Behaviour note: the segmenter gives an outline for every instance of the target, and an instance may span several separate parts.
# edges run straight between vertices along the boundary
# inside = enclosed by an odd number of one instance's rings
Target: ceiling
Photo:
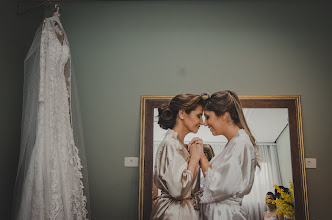
[[[253,135],[258,143],[275,143],[280,134],[288,124],[288,108],[244,108],[243,111],[249,127]],[[197,134],[190,133],[185,137],[185,142],[189,142],[193,137],[198,137],[202,138],[205,142],[214,143],[227,142],[227,139],[223,136],[213,136],[208,128],[202,125]],[[166,133],[166,130],[160,128],[157,122],[158,118],[157,116],[158,112],[155,108],[154,127],[154,141],[161,141]]]

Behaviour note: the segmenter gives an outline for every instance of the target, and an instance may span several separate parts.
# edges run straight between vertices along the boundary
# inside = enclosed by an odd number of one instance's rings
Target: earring
[[[183,117],[180,116],[180,119],[183,120]]]

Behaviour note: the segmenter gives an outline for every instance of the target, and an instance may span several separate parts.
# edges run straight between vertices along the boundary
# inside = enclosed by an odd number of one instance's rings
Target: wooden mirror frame
[[[304,157],[303,136],[302,126],[301,103],[300,96],[239,96],[242,104],[243,108],[288,108],[289,124],[290,140],[292,164],[292,170],[294,191],[295,209],[295,219],[300,220],[309,220],[307,192]],[[163,104],[168,104],[169,100],[174,96],[141,96],[141,116],[140,139],[140,165],[139,188],[139,206],[138,208],[139,220],[149,220],[152,209],[153,165],[153,130],[154,108],[158,108]]]

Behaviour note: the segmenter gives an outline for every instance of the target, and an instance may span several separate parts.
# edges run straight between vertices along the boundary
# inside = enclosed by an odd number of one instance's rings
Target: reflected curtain
[[[281,185],[281,178],[279,166],[277,150],[277,146],[273,144],[269,145],[258,145],[258,150],[262,159],[260,163],[260,168],[257,168],[256,170],[254,183],[251,191],[248,195],[244,197],[243,202],[243,206],[248,212],[249,216],[251,220],[262,219],[262,215],[267,209],[265,202],[266,193],[270,191],[274,193],[274,185]]]

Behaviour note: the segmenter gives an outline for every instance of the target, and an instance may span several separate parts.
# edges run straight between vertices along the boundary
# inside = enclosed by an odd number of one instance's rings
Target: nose
[[[202,117],[200,120],[200,125],[204,125],[202,124],[204,123]]]
[[[205,118],[203,125],[205,126],[209,125],[207,123],[207,120]]]

